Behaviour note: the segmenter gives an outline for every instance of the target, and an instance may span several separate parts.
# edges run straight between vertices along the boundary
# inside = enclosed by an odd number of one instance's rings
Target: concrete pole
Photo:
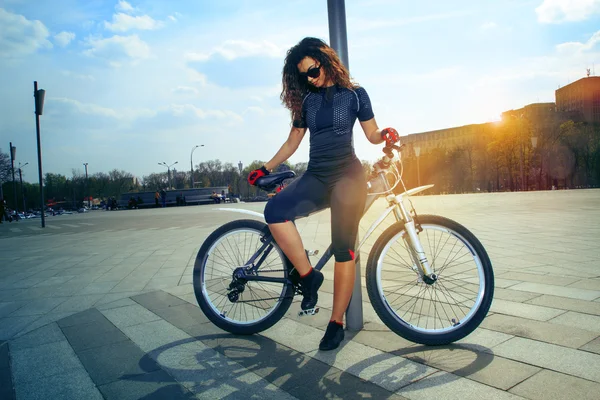
[[[345,66],[349,70],[345,6],[345,0],[328,0],[328,15],[329,27],[330,45],[336,52]],[[363,327],[362,291],[361,286],[360,252],[357,252],[355,260],[356,268],[356,274],[352,297],[346,312],[346,328],[350,331],[360,331]],[[359,241],[357,236],[355,247],[358,248]]]

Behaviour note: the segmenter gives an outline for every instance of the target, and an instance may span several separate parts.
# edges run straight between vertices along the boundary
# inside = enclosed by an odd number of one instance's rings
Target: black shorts
[[[360,160],[354,159],[348,166],[342,174],[336,177],[324,178],[308,171],[268,201],[264,213],[267,224],[280,223],[290,221],[330,207],[331,212],[332,249],[336,261],[341,262],[353,260],[359,222],[363,214],[367,195],[367,183]]]

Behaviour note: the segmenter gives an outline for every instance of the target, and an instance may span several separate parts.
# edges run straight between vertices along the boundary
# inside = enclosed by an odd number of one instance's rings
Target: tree
[[[10,155],[2,152],[0,147],[0,199],[4,197],[3,188],[4,183],[10,180],[12,165],[11,167]]]

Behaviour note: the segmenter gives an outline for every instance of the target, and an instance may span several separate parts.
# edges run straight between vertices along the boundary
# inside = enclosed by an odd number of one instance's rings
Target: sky
[[[30,163],[23,168],[24,181],[37,182],[37,148],[34,112],[33,81],[47,92],[41,121],[43,173],[82,174],[86,162],[90,174],[119,168],[140,177],[155,172],[167,172],[161,161],[189,171],[192,148],[204,145],[193,152],[194,165],[206,160],[248,164],[255,160],[268,161],[286,140],[290,129],[290,115],[280,101],[282,67],[286,51],[307,35],[330,41],[326,0],[180,0],[176,1],[148,0],[56,0],[52,1],[0,0],[0,149],[7,154],[10,141],[17,149],[17,163]],[[404,0],[345,0],[350,74],[369,93],[379,128],[393,126],[403,135],[497,120],[502,112],[538,102],[554,102],[554,90],[585,76],[587,67],[600,74],[600,0],[431,0],[424,2]],[[370,145],[358,123],[354,128],[355,152],[360,159],[374,161],[381,155],[380,146]],[[289,162],[308,162],[309,134]]]

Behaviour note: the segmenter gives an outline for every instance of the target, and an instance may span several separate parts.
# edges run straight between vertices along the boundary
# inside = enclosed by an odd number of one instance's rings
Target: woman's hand
[[[249,184],[254,185],[255,185],[257,180],[261,177],[268,175],[269,175],[270,172],[266,169],[264,165],[261,168],[254,170],[249,174],[247,179]]]
[[[381,131],[381,135],[382,139],[386,142],[386,146],[390,146],[400,141],[400,136],[396,130],[393,128],[390,127],[386,128]]]

